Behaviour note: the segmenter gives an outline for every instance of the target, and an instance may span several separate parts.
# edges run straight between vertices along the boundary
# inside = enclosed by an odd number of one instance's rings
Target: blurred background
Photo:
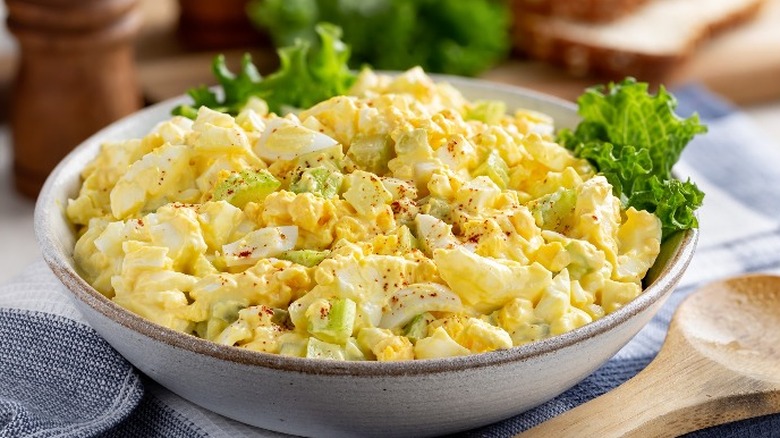
[[[33,235],[34,198],[48,171],[75,145],[108,123],[143,107],[184,93],[191,87],[216,84],[210,69],[213,56],[223,53],[234,72],[242,55],[249,51],[261,74],[273,71],[279,65],[275,47],[288,44],[297,38],[312,39],[314,22],[331,21],[342,26],[356,68],[367,63],[379,69],[398,70],[421,64],[430,72],[472,76],[521,86],[573,100],[588,86],[629,76],[671,89],[694,81],[739,106],[780,146],[780,0],[479,0],[221,0],[86,0],[74,3],[54,0],[5,0],[0,3],[0,282],[7,280],[40,256]]]

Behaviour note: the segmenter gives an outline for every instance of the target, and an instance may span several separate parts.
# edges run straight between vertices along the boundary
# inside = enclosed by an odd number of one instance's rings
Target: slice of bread
[[[645,80],[658,79],[692,53],[698,44],[717,31],[742,22],[754,16],[761,8],[766,0],[651,0],[627,15],[609,22],[597,23],[556,16],[530,13],[520,8],[515,8],[513,39],[514,46],[530,57],[565,66],[571,73],[578,75],[594,74],[616,78],[632,76]],[[514,0],[518,3],[528,0]]]
[[[517,13],[528,13],[552,16],[580,21],[599,22],[610,21],[631,13],[649,0],[513,0],[513,7]]]

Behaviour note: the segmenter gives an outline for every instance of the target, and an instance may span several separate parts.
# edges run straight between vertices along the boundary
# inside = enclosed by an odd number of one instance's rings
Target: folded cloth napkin
[[[41,260],[0,289],[0,437],[106,436],[111,437],[270,437],[283,435],[250,427],[225,418],[185,401],[140,374],[91,329],[71,303],[68,294]],[[745,115],[698,86],[688,86],[673,90],[679,101],[678,113],[687,115],[696,110],[709,127],[709,133],[696,139],[686,150],[676,169],[679,175],[691,177],[707,195],[700,214],[700,243],[689,270],[658,315],[624,348],[602,367],[578,385],[546,404],[496,424],[459,434],[463,436],[507,437],[522,431],[610,390],[633,376],[650,362],[662,344],[670,318],[679,302],[699,285],[727,276],[750,272],[780,272],[780,145],[769,142]],[[692,437],[742,437],[779,436],[780,415],[772,415],[695,432]]]

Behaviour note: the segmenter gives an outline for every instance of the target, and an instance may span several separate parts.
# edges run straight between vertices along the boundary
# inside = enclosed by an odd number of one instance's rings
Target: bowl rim
[[[249,350],[223,345],[159,325],[123,308],[96,290],[79,275],[64,253],[58,250],[52,228],[53,215],[63,215],[61,200],[54,196],[54,189],[61,184],[59,176],[83,154],[102,143],[101,138],[131,120],[144,118],[150,114],[184,101],[187,96],[178,96],[150,106],[112,123],[91,136],[74,149],[56,166],[47,179],[36,202],[34,216],[35,234],[44,259],[55,275],[75,298],[110,320],[145,337],[170,346],[223,361],[267,368],[315,375],[375,377],[403,376],[467,371],[530,359],[552,353],[606,333],[647,309],[671,292],[690,262],[698,240],[699,229],[689,229],[682,234],[678,247],[652,284],[644,288],[641,294],[625,305],[597,320],[571,331],[545,339],[507,349],[455,357],[395,362],[360,361],[329,361],[285,356]],[[576,107],[571,102],[527,88],[478,79],[454,77],[443,75],[430,75],[436,80],[450,82],[453,86],[484,87],[541,101],[576,111]]]

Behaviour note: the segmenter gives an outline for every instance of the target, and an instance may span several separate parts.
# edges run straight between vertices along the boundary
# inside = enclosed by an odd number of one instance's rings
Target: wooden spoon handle
[[[741,375],[708,361],[692,350],[688,356],[661,354],[644,370],[636,376],[610,392],[556,417],[520,435],[522,437],[580,437],[585,436],[614,437],[639,436],[672,437],[707,427],[743,419],[780,412],[780,387]],[[690,376],[700,376],[696,380]]]
[[[780,307],[780,277],[754,275],[714,283],[691,295],[678,307],[661,350],[647,368],[616,389],[536,427],[521,436],[543,436],[568,437],[591,436],[607,437],[628,436],[649,436],[660,437],[675,436],[714,425],[780,412],[780,331],[777,326]]]

